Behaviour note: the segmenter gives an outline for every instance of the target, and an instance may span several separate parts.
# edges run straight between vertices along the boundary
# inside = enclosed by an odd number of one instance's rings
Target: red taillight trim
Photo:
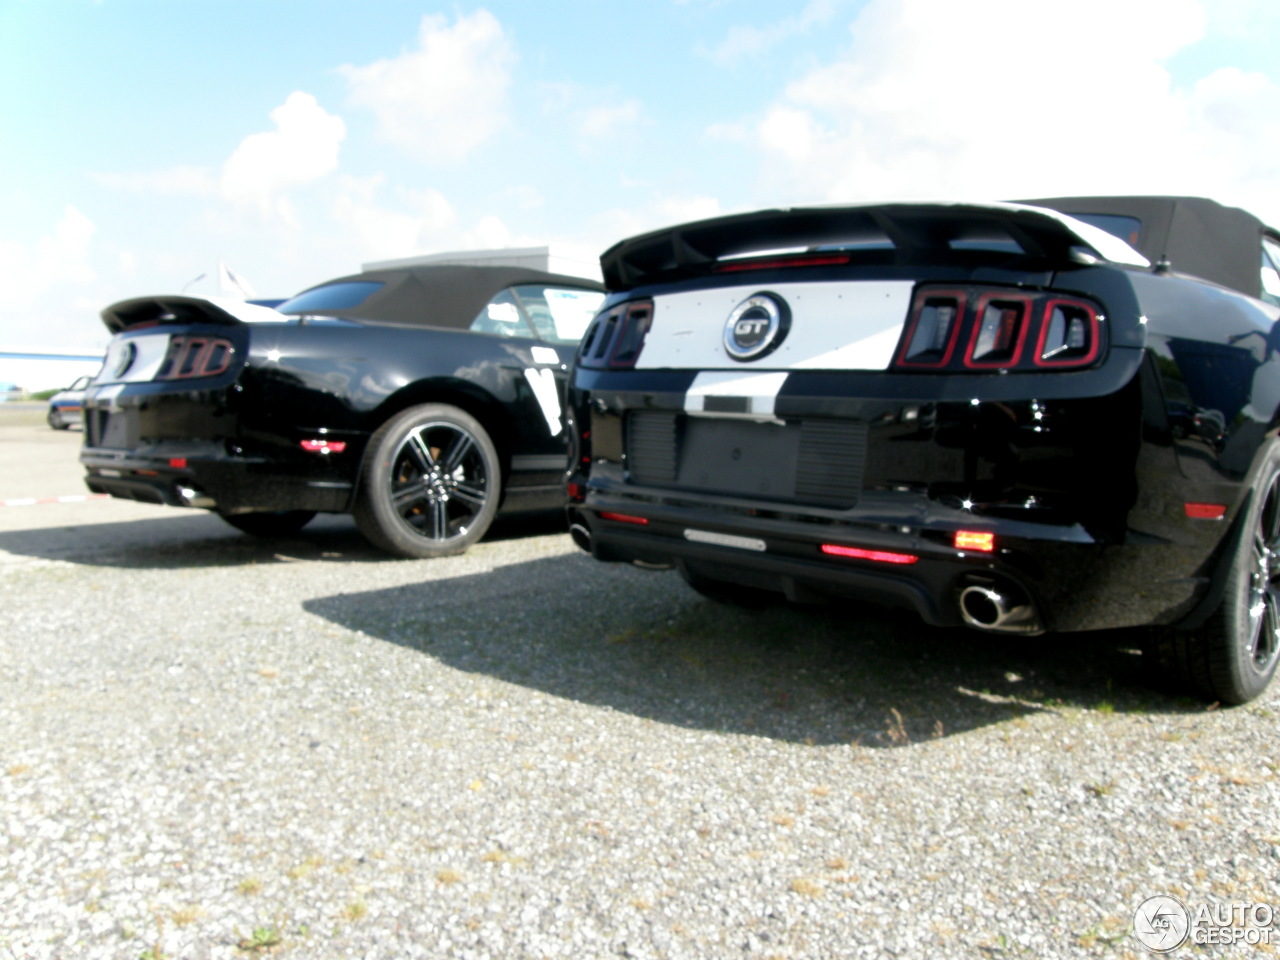
[[[791,257],[779,257],[756,259],[746,259],[717,263],[712,270],[717,273],[727,273],[771,269],[802,267],[844,265],[849,263],[852,258],[848,255],[829,254],[831,255],[803,255]]]
[[[1099,353],[1100,345],[1098,313],[1094,306],[1084,301],[1066,298],[1053,298],[1045,303],[1042,309],[1040,321],[1040,330],[1033,358],[1036,365],[1040,367],[1058,368],[1092,365]],[[1089,319],[1089,332],[1090,350],[1086,357],[1070,357],[1064,360],[1047,359],[1042,356],[1049,331],[1054,308],[1061,305],[1065,305],[1086,311]]]
[[[587,490],[586,485],[578,482],[569,482],[566,486],[566,496],[571,502],[578,503],[585,501]]]
[[[920,369],[943,368],[951,362],[961,329],[965,323],[967,307],[967,293],[962,290],[939,289],[928,288],[918,291],[913,301],[910,319],[896,361],[897,366]],[[923,362],[909,359],[907,353],[915,334],[920,316],[929,300],[950,298],[956,301],[956,318],[949,333],[947,344],[943,357],[938,361]]]
[[[823,554],[845,558],[860,559],[883,563],[902,565],[908,565],[915,564],[919,559],[918,555],[855,547],[836,544],[821,544],[820,549]]]
[[[987,531],[959,530],[953,534],[953,544],[956,549],[978,552],[994,552],[995,548],[994,533]]]
[[[599,518],[615,522],[639,525],[648,525],[649,521],[648,518],[634,515],[603,511],[599,513]]]
[[[1191,519],[1220,520],[1225,518],[1228,505],[1202,502],[1184,502],[1184,508],[1185,516]]]
[[[173,469],[188,469],[188,458],[183,457],[181,458],[170,458],[168,461],[168,466]]]
[[[977,299],[964,358],[964,367],[972,369],[995,369],[1015,367],[1020,360],[1032,319],[1033,299],[1029,296],[999,291],[984,291]],[[1007,358],[993,361],[978,360],[974,359],[974,353],[982,327],[982,318],[985,310],[994,301],[1005,301],[1021,305],[1021,321],[1011,353]]]
[[[156,376],[155,380],[174,380],[216,376],[226,371],[230,367],[235,348],[228,339],[178,335],[172,338],[164,365]],[[220,352],[220,362],[214,365],[210,364],[211,357]],[[184,370],[190,360],[189,369]]]

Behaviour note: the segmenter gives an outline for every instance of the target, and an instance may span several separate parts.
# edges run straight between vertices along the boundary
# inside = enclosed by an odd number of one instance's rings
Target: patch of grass
[[[175,910],[171,912],[170,916],[176,926],[181,927],[189,925],[199,919],[204,915],[204,911],[199,907],[195,905],[190,905]]]
[[[252,876],[243,879],[238,883],[236,889],[238,893],[248,896],[258,894],[263,888],[263,884],[260,878]]]
[[[357,899],[348,904],[342,909],[341,914],[343,918],[349,921],[354,922],[359,920],[368,914],[369,908],[366,902],[362,899]]]
[[[283,938],[279,930],[275,927],[260,926],[255,928],[248,936],[238,935],[237,948],[244,952],[259,953],[267,951],[282,944]]]

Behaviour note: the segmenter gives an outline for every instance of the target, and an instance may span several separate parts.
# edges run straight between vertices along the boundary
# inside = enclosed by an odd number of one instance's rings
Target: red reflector
[[[992,552],[995,546],[994,534],[989,532],[969,531],[955,531],[953,543],[956,549],[984,552]]]
[[[188,462],[187,458],[170,458],[168,462],[168,467],[176,469],[186,469],[188,466]]]
[[[644,525],[648,524],[648,519],[640,516],[630,515],[611,512],[601,512],[599,515],[601,519],[617,522]]]
[[[566,490],[568,499],[574,502],[584,502],[586,495],[586,490],[584,485],[576,482],[571,482],[567,484]]]
[[[1188,518],[1195,519],[1219,520],[1224,518],[1227,509],[1226,505],[1209,503],[1185,502],[1184,507],[1185,514]]]
[[[869,560],[877,562],[908,565],[916,563],[920,557],[915,555],[830,544],[823,544],[820,549],[822,553],[834,556]]]
[[[345,441],[331,441],[323,439],[307,439],[300,442],[302,449],[308,452],[317,453],[325,455],[332,453],[336,454],[344,452],[347,445]]]

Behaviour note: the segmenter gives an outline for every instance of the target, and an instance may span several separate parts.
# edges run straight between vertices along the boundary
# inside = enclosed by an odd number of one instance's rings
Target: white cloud
[[[1251,210],[1275,220],[1263,207],[1280,208],[1280,151],[1273,116],[1277,86],[1264,76],[1223,69],[1191,85],[1176,86],[1165,61],[1205,36],[1210,22],[1200,0],[1079,0],[1069,8],[1010,0],[870,0],[851,25],[851,43],[845,55],[798,78],[753,120],[754,140],[763,157],[763,191],[768,202],[847,201],[896,197],[1009,197],[1081,193],[1162,192],[1204,194],[1237,203],[1252,192]],[[710,133],[724,139],[737,131],[723,123]]]
[[[71,284],[84,284],[94,280],[97,274],[90,262],[91,242],[96,232],[96,225],[76,207],[68,204],[50,232],[29,245],[11,241],[0,241],[0,288],[6,291],[4,311],[22,312],[49,290]]]
[[[218,182],[215,172],[206,167],[182,165],[175,167],[151,172],[130,174],[100,173],[91,173],[90,178],[104,186],[125,192],[166,196],[210,196],[216,191]]]
[[[290,221],[294,218],[286,196],[289,189],[321,179],[337,168],[339,149],[346,134],[346,127],[341,118],[325,111],[311,94],[295,91],[270,115],[277,128],[273,131],[253,134],[245,138],[224,164],[221,175],[221,190],[224,197],[237,205],[255,208],[264,215],[275,213]]]
[[[699,48],[699,52],[722,66],[749,66],[754,58],[792,36],[801,35],[822,24],[829,22],[836,14],[839,0],[812,0],[797,14],[764,26],[740,25],[731,28],[726,37],[712,49]]]
[[[579,136],[596,140],[611,138],[634,128],[641,118],[641,105],[637,99],[630,99],[620,104],[589,108],[583,112],[578,125]]]
[[[349,82],[352,103],[371,109],[377,118],[380,136],[421,160],[455,162],[464,159],[506,124],[507,93],[517,53],[498,20],[483,8],[469,16],[460,16],[452,27],[444,16],[425,16],[420,24],[420,48],[393,59],[384,59],[365,66],[344,66],[339,69]]]
[[[377,197],[385,185],[385,177],[379,174],[368,178],[343,177],[333,208],[334,220],[348,231],[358,247],[350,253],[363,261],[410,256],[433,244],[437,238],[453,234],[458,216],[452,206],[442,194],[434,190],[399,190],[395,192],[396,203],[394,208],[382,205]]]

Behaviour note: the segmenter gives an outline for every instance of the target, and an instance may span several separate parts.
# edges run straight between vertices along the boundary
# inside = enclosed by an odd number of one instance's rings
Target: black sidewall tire
[[[387,421],[373,434],[366,449],[353,515],[362,534],[375,546],[390,553],[409,558],[433,558],[461,553],[483,537],[496,515],[501,495],[501,466],[495,446],[483,426],[466,411],[448,404],[424,404],[404,410]],[[392,502],[393,472],[398,454],[411,433],[425,424],[441,424],[466,433],[474,444],[483,470],[484,504],[475,512],[464,533],[438,539],[420,533],[402,517]]]
[[[1277,658],[1273,657],[1264,670],[1257,670],[1251,650],[1252,626],[1249,610],[1253,574],[1255,537],[1269,498],[1280,498],[1280,446],[1272,445],[1252,486],[1252,496],[1234,544],[1234,554],[1226,570],[1222,602],[1201,629],[1189,636],[1182,664],[1188,678],[1205,694],[1223,703],[1242,704],[1255,698],[1267,688],[1276,672]],[[1280,508],[1280,503],[1273,503],[1272,509]]]

